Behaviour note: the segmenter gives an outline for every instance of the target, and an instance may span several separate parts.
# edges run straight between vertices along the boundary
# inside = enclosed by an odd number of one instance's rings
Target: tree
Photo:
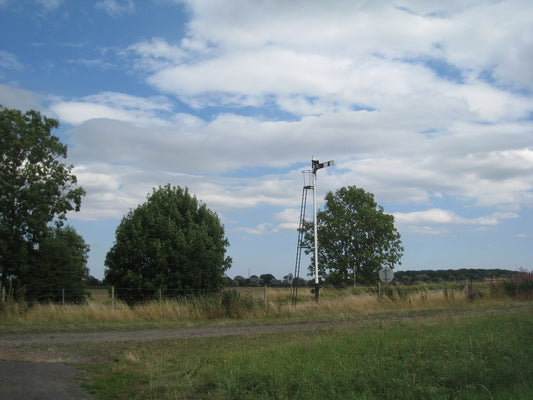
[[[238,283],[238,286],[245,286],[246,284],[246,278],[240,275],[238,275],[234,277],[234,281]]]
[[[51,134],[51,130],[60,126],[57,120],[48,118],[33,110],[23,113],[17,110],[0,107],[0,279],[3,286],[10,282],[15,285],[22,286],[27,282],[21,281],[22,276],[32,278],[28,273],[30,257],[41,241],[49,235],[50,223],[54,222],[59,228],[66,218],[66,213],[72,210],[79,211],[82,197],[86,192],[80,187],[75,188],[77,181],[76,176],[72,174],[73,165],[66,165],[61,161],[67,157],[67,147],[60,142],[59,138]]]
[[[50,230],[50,234],[41,240],[39,247],[32,254],[32,259],[29,264],[28,277],[24,278],[25,284],[26,299],[30,301],[43,302],[57,302],[63,299],[67,302],[74,303],[83,303],[86,297],[85,283],[89,277],[89,271],[86,265],[88,257],[89,247],[81,236],[72,227],[68,226],[63,228],[55,228]]]
[[[259,276],[261,282],[266,285],[271,285],[271,282],[276,279],[274,275],[270,274],[261,274],[260,277]]]
[[[188,193],[188,189],[168,185],[154,190],[145,203],[132,210],[123,218],[116,231],[115,243],[107,254],[105,262],[105,282],[120,288],[129,289],[129,292],[117,290],[118,297],[131,302],[136,301],[135,297],[140,294],[151,296],[159,289],[184,295],[196,291],[216,291],[223,286],[225,271],[231,266],[231,258],[225,256],[226,247],[230,244],[224,235],[224,228],[221,224],[217,215]]]
[[[377,278],[377,272],[385,265],[392,266],[400,261],[403,251],[400,236],[394,225],[394,216],[385,213],[382,207],[377,205],[372,194],[354,186],[340,188],[335,193],[329,192],[325,198],[325,208],[317,213],[317,224],[319,248],[318,259],[320,277],[333,284],[345,284],[357,281],[362,282],[374,282]],[[308,253],[312,253],[313,243],[313,228],[312,223],[306,223],[304,239],[307,245]],[[309,269],[314,275],[314,255]]]

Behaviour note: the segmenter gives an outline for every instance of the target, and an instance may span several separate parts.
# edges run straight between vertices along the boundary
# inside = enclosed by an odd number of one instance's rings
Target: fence
[[[352,294],[369,293],[398,297],[404,297],[412,292],[441,290],[445,293],[463,293],[467,297],[472,298],[487,295],[515,297],[526,300],[533,300],[533,273],[525,273],[513,279],[497,279],[478,282],[467,281],[460,281],[412,285],[395,284],[376,286],[345,288],[351,290]],[[196,296],[206,296],[220,293],[212,290],[184,289],[142,289],[136,288],[102,287],[100,288],[90,288],[81,294],[81,301],[71,299],[80,299],[80,292],[63,289],[54,290],[41,302],[63,305],[84,302],[87,294],[89,298],[98,292],[99,300],[103,302],[109,302],[113,308],[118,300],[131,304],[141,303],[154,301],[159,302],[170,299],[181,299]],[[254,289],[254,297],[263,297],[264,303],[267,304],[269,295],[269,289],[266,285],[262,288],[258,287],[248,289]],[[7,291],[5,287],[1,287],[0,293],[1,303],[18,298],[11,291]],[[244,290],[249,288],[239,287],[237,288],[229,287],[225,289],[233,289]],[[323,288],[328,291],[337,291],[332,288]]]

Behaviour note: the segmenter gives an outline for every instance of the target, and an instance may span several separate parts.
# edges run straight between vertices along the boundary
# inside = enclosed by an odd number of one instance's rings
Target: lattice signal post
[[[311,162],[312,170],[303,172],[311,175],[312,184],[307,186],[304,177],[304,185],[302,195],[302,199],[300,215],[298,243],[297,250],[295,270],[296,285],[291,292],[292,304],[295,305],[297,297],[297,292],[299,281],[299,277],[301,256],[301,252],[303,248],[303,237],[305,221],[305,214],[307,198],[307,190],[313,190],[313,216],[314,238],[314,251],[315,281],[314,292],[316,302],[319,298],[318,258],[317,218],[316,201],[316,174],[318,170],[335,164],[333,160],[321,163],[313,158]]]

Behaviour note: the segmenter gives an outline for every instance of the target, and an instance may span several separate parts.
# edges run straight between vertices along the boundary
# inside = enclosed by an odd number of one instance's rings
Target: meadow
[[[530,298],[510,297],[485,285],[478,285],[472,294],[446,284],[403,288],[385,288],[380,296],[367,288],[323,289],[318,304],[308,290],[303,290],[296,305],[292,307],[288,288],[267,289],[261,288],[230,289],[218,296],[183,299],[164,299],[131,306],[118,302],[112,306],[107,291],[93,291],[91,300],[86,305],[40,305],[8,304],[0,313],[0,330],[4,332],[83,331],[206,326],[245,326],[316,321],[344,321],[322,329],[288,333],[252,334],[216,337],[60,345],[45,350],[76,353],[77,364],[84,372],[82,383],[96,399],[472,399],[529,399],[533,393],[533,347],[531,341],[533,330],[533,303]]]

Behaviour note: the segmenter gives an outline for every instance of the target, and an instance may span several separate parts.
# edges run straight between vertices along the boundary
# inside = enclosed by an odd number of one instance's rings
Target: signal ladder
[[[302,251],[306,248],[304,244],[304,237],[305,219],[307,207],[308,190],[314,190],[314,185],[305,183],[311,183],[311,175],[312,171],[308,171],[302,171],[304,175],[304,184],[302,192],[300,215],[298,230],[298,238],[296,255],[295,270],[293,278],[294,285],[291,281],[291,299],[293,307],[297,301],[298,288],[300,283],[300,268],[302,255]]]

